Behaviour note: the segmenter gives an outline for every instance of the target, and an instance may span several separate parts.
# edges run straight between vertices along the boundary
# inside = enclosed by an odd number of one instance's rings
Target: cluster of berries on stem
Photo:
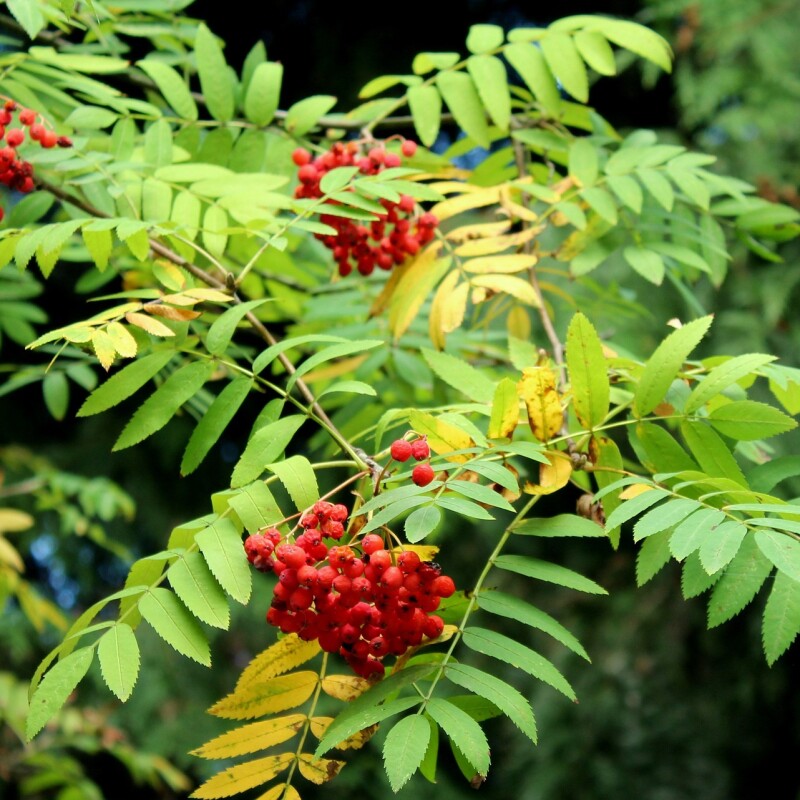
[[[430,448],[424,436],[411,441],[402,438],[394,441],[390,448],[391,457],[397,462],[404,462],[412,457],[416,460],[425,462],[415,466],[412,471],[412,481],[417,485],[422,487],[428,485],[433,479],[435,474],[433,469],[427,461],[430,455]]]
[[[398,202],[387,199],[379,200],[385,211],[369,224],[330,214],[321,214],[320,221],[334,228],[337,234],[316,234],[317,238],[331,250],[341,275],[349,275],[354,268],[364,276],[370,275],[376,267],[387,271],[401,264],[433,239],[438,221],[434,215],[428,212],[417,214],[415,200],[410,195],[401,195]],[[319,198],[324,196],[319,182],[327,172],[338,167],[355,166],[362,175],[376,175],[388,168],[400,167],[402,160],[400,155],[386,150],[382,144],[375,144],[363,155],[359,142],[352,141],[345,143],[336,143],[327,151],[315,157],[305,148],[296,148],[291,157],[298,168],[297,177],[300,182],[295,191],[296,198]],[[417,149],[416,142],[404,140],[401,146],[402,156],[412,157]],[[339,201],[329,198],[328,203],[338,205]]]
[[[282,535],[275,527],[248,537],[243,544],[250,563],[263,572],[273,572],[278,578],[266,620],[285,633],[296,633],[303,641],[317,640],[324,651],[341,655],[357,675],[375,680],[384,675],[383,658],[388,655],[401,656],[409,649],[441,635],[444,625],[442,618],[434,614],[442,598],[451,597],[456,585],[436,564],[422,561],[416,552],[388,550],[382,536],[370,533],[345,545],[334,543],[343,537],[348,513],[346,506],[321,500],[301,516],[299,525],[304,531],[296,538]]]
[[[49,149],[56,146],[71,147],[73,142],[66,136],[59,136],[52,130],[46,127],[41,117],[31,109],[20,107],[15,101],[7,99],[0,110],[0,182],[9,188],[24,193],[29,193],[34,189],[33,166],[18,155],[17,148],[25,142],[26,138],[39,143],[42,148]],[[13,121],[16,113],[18,127],[8,127]],[[4,216],[4,210],[0,206],[0,222]]]

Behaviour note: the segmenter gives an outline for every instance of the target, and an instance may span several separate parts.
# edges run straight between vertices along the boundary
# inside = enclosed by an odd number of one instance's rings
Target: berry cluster
[[[434,639],[442,633],[444,622],[435,612],[442,598],[450,597],[455,591],[454,580],[442,574],[438,564],[423,562],[414,551],[394,553],[386,549],[382,536],[370,534],[348,545],[328,544],[322,538],[340,539],[348,513],[345,506],[319,501],[299,521],[304,531],[293,542],[274,528],[246,538],[244,547],[249,561],[258,569],[279,576],[266,620],[285,633],[295,633],[306,642],[317,639],[325,652],[339,652],[358,676],[380,678],[384,673],[383,658],[387,655],[401,656],[410,647],[421,645],[424,638]]]
[[[405,462],[411,457],[418,461],[424,461],[430,457],[430,449],[426,439],[422,437],[410,442],[403,438],[394,441],[390,448],[391,457],[398,462]],[[429,463],[417,464],[412,471],[412,481],[419,486],[427,486],[433,479],[435,474],[433,469]]]
[[[364,276],[371,274],[376,267],[386,270],[403,263],[408,256],[416,254],[420,248],[432,240],[438,220],[433,214],[425,212],[414,218],[416,206],[414,198],[403,194],[397,203],[383,198],[379,201],[387,212],[367,226],[357,221],[334,215],[321,215],[320,221],[336,229],[336,235],[315,234],[332,251],[342,277],[350,274],[354,267]],[[387,168],[399,167],[402,162],[399,154],[387,151],[383,146],[373,146],[366,155],[360,155],[360,146],[357,142],[336,143],[326,152],[314,158],[308,150],[300,147],[293,152],[292,158],[297,167],[300,184],[294,192],[297,198],[321,198],[320,180],[329,170],[344,166],[357,166],[363,175],[375,175]],[[405,157],[414,156],[417,146],[413,141],[404,140],[400,150]],[[338,204],[337,200],[328,200],[333,204]]]
[[[72,145],[71,139],[63,136],[59,137],[55,132],[45,127],[33,110],[25,108],[21,109],[14,100],[6,100],[0,111],[0,183],[14,190],[24,193],[30,193],[34,187],[32,164],[19,157],[17,149],[26,140],[26,131],[31,140],[39,143],[41,147],[48,149],[55,146],[68,147]],[[19,127],[7,128],[13,121],[13,117],[16,111]],[[0,206],[0,222],[4,216],[4,210]]]

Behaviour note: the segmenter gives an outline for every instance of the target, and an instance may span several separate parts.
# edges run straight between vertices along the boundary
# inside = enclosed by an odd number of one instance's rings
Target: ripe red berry
[[[384,543],[382,537],[376,534],[368,534],[363,538],[361,543],[363,554],[370,555],[384,548]]]
[[[301,167],[310,163],[312,157],[310,152],[304,148],[296,148],[292,154],[292,160],[296,166]]]
[[[32,140],[36,141],[40,141],[42,137],[46,131],[45,127],[40,123],[32,123],[29,129],[29,134]]]
[[[400,439],[393,442],[390,449],[391,457],[398,462],[406,462],[412,454],[412,445],[405,440]]]
[[[415,460],[420,461],[427,459],[430,455],[430,448],[425,438],[420,438],[411,443],[411,454]]]
[[[42,147],[48,149],[53,147],[57,144],[58,138],[57,134],[53,130],[48,130],[41,136],[40,143]]]
[[[434,477],[434,471],[428,463],[416,465],[412,472],[412,481],[419,486],[425,486],[431,483]]]
[[[36,113],[31,109],[26,108],[19,112],[19,122],[24,125],[28,126],[35,122],[36,117]]]
[[[417,145],[415,141],[409,140],[404,140],[401,146],[401,150],[402,154],[406,157],[413,157],[417,150]]]
[[[316,167],[311,164],[307,164],[299,168],[298,173],[298,178],[302,183],[307,184],[315,183],[319,177],[319,173]]]
[[[25,138],[25,134],[23,130],[18,128],[14,128],[6,131],[6,141],[9,147],[15,148],[23,142]]]

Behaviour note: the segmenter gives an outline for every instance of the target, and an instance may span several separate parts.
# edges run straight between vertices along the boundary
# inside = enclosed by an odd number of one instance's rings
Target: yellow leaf
[[[370,686],[369,682],[362,678],[350,675],[330,675],[322,679],[322,690],[330,696],[345,702],[350,702],[367,690]]]
[[[178,293],[176,294],[165,294],[159,299],[163,302],[178,306],[194,306],[202,301],[198,298],[190,297],[187,293]]]
[[[410,551],[416,553],[422,561],[432,561],[439,551],[439,547],[431,545],[424,545],[402,544],[402,545],[392,548],[390,552],[397,555]]]
[[[529,425],[534,435],[539,441],[546,442],[560,431],[563,421],[563,411],[560,398],[556,389],[556,375],[550,367],[532,367],[523,370],[523,376],[517,385],[517,391],[527,407]]]
[[[437,349],[444,349],[445,339],[443,325],[443,315],[444,307],[447,302],[460,278],[458,271],[454,270],[447,274],[439,286],[434,296],[429,315],[429,335],[432,342]],[[461,284],[468,288],[467,284]]]
[[[465,283],[458,286],[446,299],[442,311],[442,329],[445,333],[449,333],[461,326],[466,310],[469,291],[469,285]]]
[[[153,262],[153,273],[157,280],[166,288],[172,291],[181,291],[184,287],[186,283],[186,276],[177,266],[163,259],[159,259]]]
[[[451,241],[462,242],[473,239],[478,240],[498,236],[507,232],[511,226],[511,221],[507,219],[496,222],[480,223],[461,226],[446,233],[445,238]]]
[[[98,360],[107,372],[113,364],[116,356],[116,350],[112,339],[105,331],[97,329],[92,333],[91,342]]]
[[[623,500],[629,500],[654,489],[655,487],[649,484],[633,484],[628,486],[619,494],[619,498]]]
[[[513,254],[511,255],[503,255],[487,256],[465,260],[463,264],[465,271],[478,274],[497,273],[505,274],[519,272],[536,265],[538,257],[532,254]]]
[[[362,748],[372,737],[378,729],[378,725],[374,724],[354,734],[336,745],[335,748],[339,750],[358,749]],[[333,717],[313,717],[310,722],[310,726],[312,733],[317,739],[321,739],[327,729],[333,721]]]
[[[164,337],[170,337],[175,335],[174,331],[159,321],[142,313],[130,312],[124,316],[129,323],[141,328],[152,335]]]
[[[237,690],[257,681],[262,681],[275,677],[304,664],[320,652],[320,647],[317,641],[305,642],[295,634],[289,634],[253,658],[238,679],[236,686]]]
[[[91,317],[87,322],[103,322],[111,319],[118,318],[131,312],[136,312],[142,308],[142,304],[137,302],[131,302],[107,309]]]
[[[515,384],[510,378],[505,378],[498,383],[494,394],[490,421],[488,429],[488,436],[493,439],[511,438],[519,420],[519,398]]]
[[[177,308],[166,305],[159,305],[153,304],[145,307],[145,311],[151,314],[168,319],[179,321],[185,321],[195,319],[201,316],[201,312],[181,308]]]
[[[132,358],[136,356],[137,350],[137,344],[135,339],[125,327],[120,322],[112,322],[106,327],[106,331],[110,338],[117,352],[122,356],[126,358]]]
[[[359,355],[337,361],[306,374],[303,379],[307,384],[335,378],[345,375],[352,374],[368,357],[368,355]]]
[[[510,335],[526,341],[530,338],[531,332],[531,324],[529,315],[526,309],[516,304],[510,311],[507,318],[507,330]]]
[[[225,302],[231,302],[233,299],[232,295],[226,293],[216,289],[201,287],[186,290],[184,294],[198,299],[202,301]]]
[[[479,186],[461,181],[439,181],[430,184],[430,188],[443,195],[452,194],[466,194],[478,192],[482,189]]]
[[[0,536],[0,564],[4,564],[8,565],[20,573],[24,572],[24,563],[18,551],[2,536]]]
[[[503,209],[511,216],[515,218],[530,222],[535,222],[539,220],[539,216],[535,213],[525,206],[518,203],[511,199],[511,192],[508,186],[502,188],[500,193],[499,202]]]
[[[300,731],[307,719],[304,714],[293,714],[287,716],[248,724],[216,737],[191,753],[196,756],[208,759],[221,759],[239,756],[262,750],[290,739]]]
[[[449,198],[434,205],[430,210],[439,220],[440,222],[468,210],[498,203],[500,196],[500,190],[497,186],[468,192]]]
[[[296,789],[291,784],[280,784],[280,785],[273,787],[263,794],[259,796],[256,800],[301,800],[300,796]]]
[[[560,451],[547,451],[543,454],[549,459],[549,464],[539,464],[539,483],[526,482],[524,489],[526,493],[537,495],[545,495],[553,493],[564,487],[570,479],[572,471],[572,462],[568,455]]]
[[[288,767],[295,759],[295,755],[291,753],[286,753],[281,755],[269,756],[229,768],[213,777],[200,786],[191,796],[200,800],[211,800],[228,797],[266,783]]]
[[[490,289],[495,292],[509,294],[526,304],[538,308],[540,304],[537,296],[532,286],[528,281],[511,275],[499,274],[490,274],[488,275],[478,275],[470,279],[472,285]]]
[[[314,760],[311,755],[304,753],[299,756],[298,766],[300,773],[308,780],[316,784],[322,784],[331,780],[336,777],[345,764],[344,761],[323,758]]]
[[[465,257],[482,256],[502,253],[511,248],[517,248],[531,240],[543,230],[544,226],[529,226],[523,230],[512,234],[471,239],[458,246],[455,251],[456,256]]]
[[[440,455],[446,455],[455,451],[465,449],[473,446],[474,442],[468,434],[451,424],[436,418],[429,414],[413,410],[409,417],[411,425],[418,434],[426,436],[431,450]],[[464,462],[468,460],[468,456],[464,454],[458,454],[447,459],[456,462]]]
[[[369,312],[369,318],[379,315],[384,311],[391,300],[394,292],[403,277],[412,265],[414,261],[406,261],[402,264],[393,268],[388,279],[380,293],[374,300]]]
[[[213,715],[231,719],[248,719],[297,707],[309,698],[317,685],[319,678],[317,672],[301,671],[263,681],[259,680],[244,685],[216,703],[209,711]]]
[[[34,519],[30,514],[16,509],[6,508],[0,509],[0,533],[11,532],[17,532],[29,529],[34,523]]]

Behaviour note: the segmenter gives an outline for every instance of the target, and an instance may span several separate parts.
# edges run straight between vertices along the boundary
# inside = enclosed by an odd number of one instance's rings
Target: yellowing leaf
[[[499,255],[474,258],[464,261],[463,266],[467,272],[479,274],[498,273],[502,274],[519,272],[536,265],[538,257],[532,254],[514,254],[512,255]]]
[[[358,749],[363,747],[374,735],[378,728],[378,724],[374,724],[361,731],[356,732],[335,746],[337,750]],[[311,733],[318,739],[321,739],[327,729],[333,721],[333,717],[313,717],[310,722]]]
[[[443,322],[444,308],[452,294],[454,289],[460,278],[459,272],[453,269],[444,279],[439,286],[434,296],[429,316],[429,336],[437,349],[443,349],[445,342],[445,332]],[[461,285],[468,291],[468,284]],[[466,294],[463,301],[466,308]]]
[[[449,333],[458,328],[462,323],[466,310],[469,289],[469,285],[465,283],[458,286],[446,297],[442,307],[441,328],[444,333]]]
[[[345,375],[352,375],[355,371],[369,356],[365,354],[343,359],[307,373],[302,379],[308,384],[325,380],[330,380]]]
[[[24,563],[18,551],[2,536],[0,536],[0,565],[8,565],[20,573],[24,572]]]
[[[214,302],[231,302],[233,299],[232,295],[213,288],[200,287],[186,290],[183,294],[196,298],[201,301]]]
[[[108,371],[113,364],[116,356],[116,350],[112,338],[103,330],[98,329],[93,332],[91,338],[91,342],[96,355],[103,368]]]
[[[259,796],[256,800],[301,800],[299,793],[292,785],[287,783],[278,785],[273,787],[263,794]]]
[[[186,276],[177,266],[163,259],[159,259],[154,262],[152,267],[154,276],[163,286],[171,291],[181,291],[184,287],[186,283]]]
[[[423,562],[432,561],[439,551],[439,546],[427,545],[403,544],[402,545],[392,548],[391,553],[399,555],[401,553],[410,551],[416,553]]]
[[[350,675],[330,675],[322,679],[322,690],[330,696],[345,702],[350,702],[367,690],[370,686],[369,682],[362,678]]]
[[[632,484],[624,489],[619,495],[619,498],[623,500],[629,500],[654,489],[655,487],[649,484]]]
[[[122,356],[126,358],[131,358],[135,357],[138,349],[136,341],[127,329],[119,322],[112,322],[106,327],[106,331],[110,338],[116,351]]]
[[[465,242],[469,240],[482,240],[488,238],[499,236],[507,232],[511,226],[511,220],[508,219],[496,222],[479,223],[462,226],[449,231],[445,234],[445,238],[451,241],[460,242]]]
[[[455,451],[472,447],[474,443],[469,435],[460,429],[429,414],[413,410],[410,415],[410,422],[415,431],[421,435],[427,436],[429,447],[436,453],[440,455],[446,455]],[[459,455],[451,456],[447,460],[458,462],[465,462],[469,457],[463,453]]]
[[[476,275],[471,280],[472,285],[489,289],[495,292],[509,294],[526,304],[537,308],[540,307],[540,302],[532,286],[528,281],[511,275],[500,274]]]
[[[527,408],[529,425],[534,435],[539,441],[546,442],[559,432],[563,423],[563,411],[560,398],[556,389],[556,376],[552,369],[545,367],[532,367],[523,370],[523,376],[517,385],[518,394],[523,400]]]
[[[317,641],[305,642],[295,634],[289,634],[253,658],[238,679],[236,686],[237,690],[257,681],[264,681],[289,671],[307,662],[321,651]]]
[[[279,755],[266,757],[232,767],[214,776],[198,788],[191,796],[200,800],[213,800],[226,797],[243,792],[267,782],[284,770],[295,760],[295,756],[292,752]]]
[[[530,226],[519,232],[507,235],[493,236],[482,238],[471,238],[456,248],[455,255],[462,257],[482,256],[502,253],[513,247],[519,247],[532,239],[542,231],[543,227]]]
[[[549,464],[539,464],[539,483],[526,482],[524,489],[526,493],[537,495],[545,495],[553,493],[564,487],[570,479],[572,471],[572,462],[568,455],[560,451],[547,451],[543,454],[548,458]]]
[[[493,439],[511,438],[513,434],[519,419],[519,398],[515,384],[510,378],[504,378],[497,386],[494,396],[490,421],[488,431],[488,436]]]
[[[406,261],[401,265],[394,268],[380,293],[374,300],[369,312],[369,316],[372,317],[382,314],[390,302],[397,287],[403,277],[415,261]]]
[[[448,270],[452,261],[451,257],[437,258],[442,242],[435,242],[420,253],[402,277],[392,297],[389,310],[389,325],[395,340],[400,338],[412,323],[429,293]]]
[[[201,312],[191,310],[182,308],[177,308],[166,305],[149,305],[144,308],[150,314],[177,321],[185,321],[195,319],[201,315]]]
[[[155,319],[144,314],[136,312],[130,312],[125,315],[126,320],[131,324],[136,326],[155,336],[168,337],[174,336],[175,332],[167,326]]]
[[[310,671],[301,671],[263,681],[257,680],[235,689],[231,694],[216,703],[209,711],[213,715],[231,719],[249,719],[294,708],[307,700],[311,695],[318,682],[318,673]]]
[[[322,784],[331,780],[336,777],[346,762],[336,760],[323,758],[314,760],[311,755],[304,753],[299,756],[298,766],[300,773],[308,780],[316,784]]]
[[[525,308],[516,304],[509,312],[506,323],[509,335],[524,341],[529,340],[532,328],[529,315]]]
[[[16,509],[6,508],[0,509],[0,533],[13,532],[17,532],[29,529],[34,523],[34,519],[30,514]]]
[[[500,190],[496,187],[490,187],[452,197],[440,202],[433,206],[430,210],[438,219],[442,221],[468,210],[498,203],[500,198]]]
[[[196,756],[208,759],[219,759],[236,757],[265,749],[288,740],[298,733],[304,725],[307,718],[304,714],[293,714],[287,716],[248,724],[218,736],[191,753]]]

